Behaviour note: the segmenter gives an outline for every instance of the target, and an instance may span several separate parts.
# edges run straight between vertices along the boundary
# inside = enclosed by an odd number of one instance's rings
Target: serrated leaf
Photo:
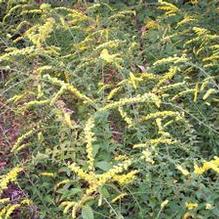
[[[100,145],[98,144],[94,144],[93,147],[93,156],[95,157],[98,152],[100,148]]]
[[[94,219],[94,216],[93,211],[91,207],[87,205],[86,204],[83,208],[82,206],[82,218],[85,219]]]
[[[100,168],[101,170],[108,171],[112,166],[109,162],[103,161],[98,162],[96,163],[96,167]]]

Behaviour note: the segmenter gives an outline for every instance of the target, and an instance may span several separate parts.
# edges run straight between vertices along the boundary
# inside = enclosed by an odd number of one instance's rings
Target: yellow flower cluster
[[[178,21],[177,27],[178,27],[185,24],[190,24],[191,22],[196,20],[193,16],[187,15],[179,22]]]
[[[153,160],[152,151],[148,149],[144,150],[142,152],[141,160],[142,159],[149,163],[154,164],[155,161]]]
[[[65,112],[63,109],[63,114],[64,122],[67,126],[68,127],[71,129],[75,128],[74,127],[73,124],[74,126],[75,122],[74,120],[71,120],[71,113],[69,112]]]
[[[130,73],[129,77],[128,82],[129,83],[135,88],[133,89],[137,89],[137,88],[139,84],[139,82],[143,81],[144,80],[140,77],[136,77],[133,73]]]
[[[41,176],[52,177],[56,176],[55,175],[54,173],[48,172],[44,172],[40,173]]]
[[[214,160],[204,162],[202,166],[195,165],[194,168],[194,172],[196,175],[200,175],[209,170],[210,169],[214,170],[215,172],[219,173],[219,157],[216,157],[215,155]]]
[[[188,176],[190,174],[188,170],[180,165],[176,165],[176,167],[184,176]]]
[[[198,97],[199,89],[199,83],[196,83],[194,90],[194,96],[193,101],[196,102]]]
[[[58,99],[65,91],[66,89],[66,85],[63,85],[60,89],[54,96],[51,100],[50,103],[50,105],[53,105]]]
[[[164,11],[165,11],[165,15],[168,16],[172,16],[176,14],[179,10],[174,4],[169,3],[162,0],[157,1],[161,4],[160,5],[158,8]]]
[[[161,206],[161,210],[162,209],[169,203],[169,199],[168,201],[167,199],[163,201],[160,206]]]
[[[210,32],[207,30],[208,29],[198,27],[193,27],[193,31],[198,35],[204,35],[208,33]]]
[[[28,138],[34,133],[34,129],[32,130],[31,130],[27,132],[18,138],[16,142],[13,147],[12,146],[11,152],[15,152],[20,150],[26,146],[28,145],[26,144],[21,145],[21,144],[24,140]]]
[[[73,205],[72,214],[72,218],[75,219],[77,215],[77,211],[88,201],[94,198],[95,197],[85,194],[80,200],[79,202],[75,203],[74,207]],[[92,192],[94,192],[93,190]]]
[[[198,207],[198,204],[196,203],[190,202],[186,202],[185,204],[187,209],[190,210],[194,209]]]
[[[180,57],[176,56],[171,57],[163,58],[153,63],[154,66],[166,64],[170,63],[174,63],[174,64],[186,62],[189,60],[189,59],[184,55]]]
[[[113,63],[118,61],[120,59],[117,58],[119,54],[111,54],[113,55],[109,54],[109,53],[107,49],[103,49],[101,53],[100,54],[100,58],[107,62],[108,63]]]
[[[36,70],[39,75],[41,75],[45,72],[48,72],[52,70],[53,68],[53,66],[47,65],[43,65],[45,66],[38,67],[37,70]]]
[[[103,107],[99,109],[99,112],[105,111],[113,109],[124,106],[125,105],[137,103],[141,103],[146,102],[146,101],[155,103],[159,108],[161,102],[160,98],[156,95],[152,93],[146,93],[143,95],[138,95],[134,97],[128,98],[123,98],[117,101],[110,103]]]
[[[89,174],[84,171],[78,166],[74,163],[68,166],[68,168],[74,172],[82,179],[91,183],[92,182],[93,184],[93,176]]]
[[[74,44],[74,48],[79,51],[83,51],[91,47],[92,47],[92,43],[93,39],[89,36],[87,37],[82,41],[78,43]]]
[[[29,10],[25,10],[20,13],[20,16],[30,15],[34,16],[32,15],[38,15],[42,13],[42,10],[36,9],[31,9]]]
[[[159,26],[158,22],[157,22],[154,20],[150,20],[146,22],[145,27],[150,30],[151,29],[157,29]]]
[[[126,10],[118,12],[108,18],[110,19],[114,19],[123,18],[127,16],[125,15],[134,15],[135,17],[136,13],[136,12],[132,10]]]
[[[163,126],[162,125],[162,119],[160,118],[158,118],[154,121],[156,121],[156,123],[158,130],[158,134],[164,137],[168,137],[171,135],[169,133],[165,131]]]
[[[102,174],[96,174],[92,171],[89,171],[88,173],[84,171],[78,166],[74,163],[68,166],[70,170],[71,170],[77,174],[80,178],[88,182],[89,185],[84,194],[78,202],[62,202],[61,206],[66,206],[64,211],[66,212],[71,208],[73,207],[72,212],[72,217],[76,219],[76,214],[79,209],[89,200],[94,198],[98,192],[99,188],[101,188],[106,183],[115,181],[119,183],[120,185],[124,185],[133,181],[135,178],[138,171],[134,170],[133,170],[126,174],[120,174],[124,171],[127,170],[130,165],[132,164],[132,160],[128,159],[117,165],[113,166],[111,169],[106,172]]]
[[[112,89],[107,97],[108,100],[112,99],[121,89],[123,87],[117,87],[113,89]]]
[[[123,161],[128,159],[128,156],[126,155],[117,155],[115,158],[116,161]]]
[[[7,100],[6,103],[12,103],[10,102],[16,103],[17,102],[28,95],[30,93],[28,92],[24,92],[24,93],[17,95],[15,95]]]
[[[0,204],[4,204],[10,202],[10,198],[1,198],[0,200]]]
[[[177,72],[178,68],[176,67],[171,67],[167,73],[165,73],[165,75],[161,77],[157,84],[156,85],[153,89],[153,92],[156,92],[161,88],[159,87],[167,81],[172,79]]]
[[[123,198],[129,194],[126,193],[122,193],[120,194],[114,198],[111,202],[112,203],[118,202],[117,201],[122,199]]]
[[[133,148],[139,148],[151,146],[157,146],[159,144],[175,144],[176,142],[175,140],[168,138],[166,138],[162,136],[162,137],[154,139],[151,139],[144,143],[137,144],[133,145]]]
[[[66,180],[63,180],[58,183],[54,186],[54,190],[56,190],[62,185],[64,185],[71,182],[72,181],[68,179],[64,179]]]
[[[105,48],[116,48],[120,45],[119,44],[123,42],[124,41],[118,40],[110,40],[106,42],[101,44],[94,49],[97,50]]]
[[[129,159],[129,160],[124,161],[121,163],[111,168],[110,170],[105,173],[98,176],[98,184],[99,186],[103,185],[107,182],[112,180],[117,175],[128,169],[128,167],[132,164],[132,160]]]
[[[118,107],[118,109],[120,113],[121,116],[128,125],[128,127],[131,127],[133,125],[133,121],[132,120],[128,115],[122,108],[123,107]]]
[[[194,6],[195,5],[199,3],[199,0],[191,0],[191,2]]]
[[[0,60],[4,60],[11,61],[13,60],[12,57],[21,56],[26,56],[32,54],[34,54],[38,51],[36,50],[35,50],[33,46],[29,47],[28,47],[20,49],[15,48],[11,48],[9,49],[8,47],[8,52],[4,54],[1,57],[0,55]]]
[[[169,111],[161,111],[159,112],[151,113],[141,119],[142,122],[145,122],[151,119],[163,118],[170,117],[175,117],[176,120],[182,120],[182,116],[179,112]]]
[[[166,91],[174,89],[181,87],[183,87],[187,84],[186,83],[185,81],[181,82],[176,83],[163,86],[162,86],[158,88],[158,92],[162,94],[165,90]]]
[[[88,120],[85,126],[84,132],[85,134],[85,138],[87,143],[86,148],[88,163],[88,168],[90,171],[94,171],[94,161],[93,150],[93,146],[92,144],[95,140],[95,136],[93,132],[92,133],[92,129],[93,129],[95,125],[95,121],[93,117],[91,116]]]
[[[203,59],[204,62],[208,61],[209,62],[218,61],[219,59],[219,55],[215,54],[212,55]]]
[[[195,91],[195,90],[193,87],[192,89],[188,89],[178,93],[178,94],[172,97],[172,100],[176,100],[181,97],[191,93],[194,93]]]
[[[15,204],[11,205],[8,205],[1,210],[0,213],[0,218],[3,218],[1,219],[6,218],[4,219],[9,219],[12,213],[13,213],[15,209],[19,208],[21,205],[19,204]]]
[[[206,93],[204,95],[202,99],[205,100],[211,95],[216,93],[219,92],[215,89],[212,88],[208,89]]]
[[[152,73],[144,72],[140,74],[140,77],[144,80],[154,80],[159,79],[160,76]]]
[[[93,101],[88,97],[83,94],[76,88],[72,85],[68,83],[66,83],[56,78],[52,77],[48,74],[43,76],[44,79],[49,81],[51,84],[56,85],[62,87],[70,92],[80,99],[84,100],[84,101],[89,103],[93,103]]]
[[[7,204],[4,208],[0,209],[0,219],[8,219],[12,218],[10,217],[11,215],[14,211],[14,210],[19,208],[23,205],[31,205],[32,203],[32,201],[28,199],[26,199],[22,200],[19,204]]]
[[[8,184],[11,182],[15,182],[19,173],[24,169],[18,166],[10,170],[10,172],[3,176],[1,176],[2,180],[1,178],[0,185],[0,194],[2,193],[4,189],[6,189]]]
[[[217,39],[218,37],[218,36],[214,34],[210,34],[212,33],[207,29],[199,27],[194,27],[191,29],[195,32],[196,36],[189,40],[183,45],[186,46],[187,46],[195,42],[202,42],[202,43],[197,51],[197,54],[199,54],[201,50],[202,51],[205,47],[206,43],[210,40]]]
[[[32,100],[34,101],[31,101],[25,104],[25,108],[28,109],[33,108],[31,107],[36,107],[49,104],[50,102],[50,100],[38,100],[40,101],[36,100]]]
[[[134,170],[131,171],[126,174],[116,175],[113,177],[114,180],[118,182],[121,186],[126,185],[132,182],[136,179],[136,174],[140,171]]]
[[[55,24],[55,20],[52,18],[48,18],[45,23],[46,24],[39,26],[41,25],[36,25],[31,28],[27,31],[26,30],[25,36],[29,38],[33,43],[36,47],[40,48],[42,45],[50,35],[50,34],[53,30],[53,28]]]

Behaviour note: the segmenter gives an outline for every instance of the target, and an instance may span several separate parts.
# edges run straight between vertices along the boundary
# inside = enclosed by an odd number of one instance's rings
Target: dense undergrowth
[[[217,0],[165,1],[99,1],[95,3],[67,1],[54,1],[50,4],[38,1],[22,0],[0,0],[0,86],[1,90],[0,135],[1,170],[0,193],[0,218],[82,218],[86,219],[119,218],[135,219],[142,218],[163,219],[178,218],[219,218],[219,157],[219,115],[218,110],[219,74],[219,5]]]

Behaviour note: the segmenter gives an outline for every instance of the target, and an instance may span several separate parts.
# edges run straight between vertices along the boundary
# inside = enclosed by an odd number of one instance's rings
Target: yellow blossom
[[[56,175],[53,173],[47,172],[43,172],[39,174],[42,176],[53,177]]]
[[[123,87],[117,87],[113,89],[112,89],[107,97],[108,100],[112,99],[121,89]]]
[[[177,64],[178,63],[183,63],[189,61],[189,59],[185,57],[187,56],[183,55],[180,57],[176,56],[164,58],[161,59],[156,61],[156,62],[153,63],[154,66],[166,64],[171,63]],[[173,67],[174,70],[176,67]]]
[[[133,125],[133,121],[132,118],[130,118],[126,112],[121,108],[123,107],[118,107],[118,109],[120,113],[121,116],[128,125],[128,127],[131,127]]]
[[[166,199],[166,200],[161,203],[161,208],[163,209],[169,202],[170,201]]]
[[[112,203],[118,202],[117,201],[122,199],[123,198],[129,194],[125,193],[121,193],[121,194],[115,197],[111,202]]]
[[[56,189],[58,188],[62,185],[64,185],[71,182],[72,181],[68,179],[64,179],[66,180],[63,180],[55,185],[54,190],[58,190]]]
[[[200,167],[197,165],[195,165],[194,168],[194,173],[198,175],[200,175],[204,173],[206,171],[201,167]]]
[[[175,5],[165,1],[161,0],[157,1],[160,3],[159,9],[160,9],[164,11],[165,11],[165,15],[167,16],[171,16],[176,14],[179,10],[180,9],[175,6]]]
[[[199,3],[199,0],[191,0],[191,2],[194,6],[195,5]]]
[[[4,204],[10,202],[10,198],[4,198],[0,199],[0,204]]]
[[[194,169],[194,173],[198,175],[200,175],[209,170],[210,169],[214,170],[215,172],[219,173],[219,158],[215,156],[213,160],[207,161],[205,161],[201,167],[200,167],[195,164]]]
[[[151,29],[156,29],[160,26],[159,25],[155,20],[150,20],[146,22],[145,27],[150,30]]]
[[[212,204],[208,203],[206,203],[205,208],[206,210],[210,210],[214,208],[214,206]]]
[[[117,155],[115,158],[116,161],[121,161],[129,159],[128,158],[128,156],[126,155]]]
[[[128,81],[134,88],[135,89],[137,89],[138,85],[140,81],[144,81],[143,80],[141,77],[137,77],[132,73],[130,72],[129,78]]]
[[[38,47],[41,47],[42,45],[50,35],[52,33],[54,25],[55,25],[55,20],[52,18],[48,18],[44,25],[36,25],[31,28],[27,31],[26,30],[25,36],[27,36],[32,42],[34,44]]]
[[[198,207],[198,204],[196,203],[190,202],[186,202],[185,204],[187,209],[190,210],[194,209]]]
[[[19,147],[20,147],[22,142],[26,139],[30,137],[34,132],[34,130],[31,130],[27,132],[19,137],[14,145],[11,150],[13,152],[17,150],[18,148]]]
[[[54,85],[62,87],[61,91],[60,91],[61,93],[65,91],[63,90],[67,90],[68,91],[80,99],[84,100],[84,101],[89,103],[93,103],[93,102],[90,98],[83,94],[76,88],[71,84],[69,83],[65,83],[65,82],[54,77],[52,77],[48,74],[47,74],[43,76],[43,79],[47,80],[49,82]]]
[[[170,144],[168,145],[175,144],[176,142],[176,141],[170,138],[169,138],[159,137],[161,138],[151,139],[150,139],[144,143],[141,143],[133,145],[133,148],[139,148],[151,146],[155,146],[161,144]]]
[[[94,175],[89,174],[84,171],[78,166],[74,163],[68,166],[70,170],[71,170],[77,174],[80,178],[85,180],[89,182],[89,183],[93,183],[95,180],[93,176]]]
[[[26,198],[27,199],[22,200],[21,203],[23,205],[31,205],[32,203],[32,201],[31,200]]]
[[[107,62],[108,63],[112,63],[116,60],[114,59],[119,55],[117,54],[110,55],[107,49],[103,49],[100,55],[100,58]]]
[[[5,175],[1,180],[0,185],[0,195],[2,191],[7,188],[7,185],[11,182],[15,182],[19,173],[24,169],[22,168],[17,166],[10,170],[10,172]]]
[[[186,168],[184,168],[180,165],[176,165],[176,167],[183,175],[188,176],[190,174]]]
[[[132,160],[129,159],[122,162],[117,165],[113,166],[110,170],[105,173],[101,175],[99,175],[98,180],[98,185],[104,185],[107,181],[111,180],[111,179],[116,181],[120,180],[121,185],[122,184],[128,181],[128,179],[131,180],[130,178],[133,177],[133,172],[129,175],[123,175],[123,177],[120,176],[122,175],[117,175],[124,171],[128,169],[128,167],[132,164]]]
[[[161,118],[171,117],[175,117],[177,121],[178,120],[182,120],[182,117],[180,113],[179,112],[171,111],[161,111],[159,112],[151,113],[141,119],[142,121],[143,122],[148,121],[146,120]]]
[[[87,155],[88,161],[88,166],[89,170],[94,170],[94,160],[93,151],[93,147],[92,143],[95,141],[95,137],[93,132],[92,131],[93,127],[94,129],[95,124],[94,124],[95,122],[93,117],[90,117],[87,122],[85,126],[85,131],[84,129],[85,134],[85,138],[87,143],[86,148]]]
[[[152,157],[152,152],[149,150],[145,150],[142,152],[143,156],[142,154],[141,159],[143,159],[147,162],[152,163],[150,164],[154,164],[154,161]]]
[[[15,205],[10,205],[7,210],[7,213],[6,213],[4,218],[7,219],[9,219],[11,215],[14,211],[16,209],[20,207],[20,204],[13,204]]]
[[[105,111],[116,108],[130,104],[138,103],[142,103],[148,101],[148,102],[152,102],[157,106],[159,107],[161,103],[161,102],[160,98],[156,95],[152,93],[146,93],[142,95],[136,95],[135,97],[127,98],[123,98],[117,101],[110,103],[103,107],[99,109],[99,112]]]
[[[138,172],[137,170],[133,170],[126,174],[118,175],[113,176],[113,179],[118,182],[121,186],[128,184],[134,181],[136,177],[136,175]]]

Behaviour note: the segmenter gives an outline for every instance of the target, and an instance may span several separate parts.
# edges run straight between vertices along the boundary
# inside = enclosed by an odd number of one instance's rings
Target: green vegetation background
[[[93,219],[112,218],[123,219],[194,218],[213,219],[219,218],[219,138],[218,82],[219,64],[219,4],[217,0],[165,1],[147,1],[141,0],[119,1],[58,1],[0,0],[0,167],[0,218],[53,218],[61,219],[74,218]]]

